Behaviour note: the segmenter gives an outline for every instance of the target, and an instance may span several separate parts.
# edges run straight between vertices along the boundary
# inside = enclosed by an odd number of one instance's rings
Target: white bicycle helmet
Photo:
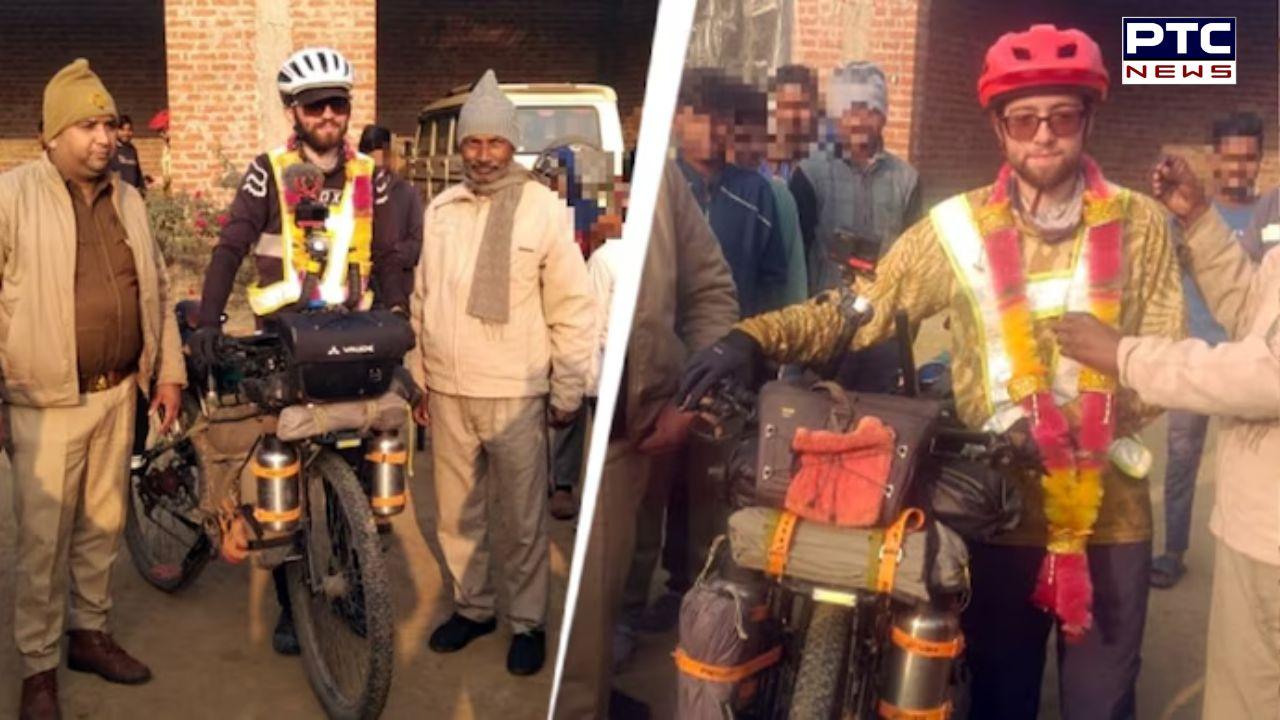
[[[282,63],[277,80],[282,102],[287,105],[295,103],[303,104],[335,96],[347,97],[354,84],[354,68],[337,50],[326,47],[309,47],[297,51]]]

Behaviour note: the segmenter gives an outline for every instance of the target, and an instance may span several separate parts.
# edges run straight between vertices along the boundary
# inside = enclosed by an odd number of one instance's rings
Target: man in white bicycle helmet
[[[216,363],[222,316],[243,258],[253,250],[258,282],[249,288],[249,305],[259,318],[278,311],[316,305],[343,305],[357,310],[374,305],[405,313],[408,292],[395,249],[412,230],[401,205],[405,197],[389,195],[390,174],[346,142],[355,69],[340,53],[332,48],[312,47],[297,51],[280,66],[278,86],[284,110],[294,131],[285,145],[255,157],[246,171],[206,270],[197,330],[187,342],[196,364],[209,368]],[[310,197],[328,207],[326,226],[333,240],[323,264],[311,258],[294,215],[302,197]],[[274,573],[282,611],[273,636],[273,646],[280,654],[295,655],[299,651],[282,568]],[[307,162],[320,169],[321,180],[311,171],[311,182],[300,180],[308,174],[299,172]],[[308,271],[323,279],[316,283],[304,283],[302,278]]]

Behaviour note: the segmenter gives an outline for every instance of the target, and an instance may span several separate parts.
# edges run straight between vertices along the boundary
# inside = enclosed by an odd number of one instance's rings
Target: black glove
[[[194,364],[202,373],[206,373],[219,363],[218,350],[219,342],[223,334],[220,326],[214,325],[205,325],[196,330],[187,338],[187,351]]]
[[[721,380],[735,375],[744,380],[751,374],[762,359],[762,351],[758,343],[746,333],[735,329],[708,347],[695,354],[686,366],[676,397],[682,410],[693,410],[702,398]]]

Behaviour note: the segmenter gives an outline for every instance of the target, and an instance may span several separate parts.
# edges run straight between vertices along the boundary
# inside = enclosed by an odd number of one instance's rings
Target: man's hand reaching
[[[1121,336],[1120,332],[1103,323],[1091,315],[1083,313],[1067,313],[1054,327],[1061,354],[1108,375],[1115,377],[1119,375],[1118,360],[1118,352]]]
[[[1184,157],[1170,155],[1161,160],[1152,171],[1151,179],[1153,196],[1160,200],[1182,224],[1189,225],[1202,215],[1210,206],[1202,184]]]

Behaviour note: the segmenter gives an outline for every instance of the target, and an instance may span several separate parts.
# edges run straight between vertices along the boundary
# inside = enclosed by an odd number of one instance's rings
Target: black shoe
[[[281,612],[273,632],[272,641],[272,647],[277,654],[288,656],[297,656],[301,652],[291,612]]]
[[[434,652],[447,653],[459,651],[475,639],[493,632],[496,628],[496,619],[492,618],[484,622],[474,621],[455,613],[448,620],[434,631],[429,640],[429,646]]]
[[[545,661],[545,630],[533,630],[514,635],[509,650],[507,661],[507,669],[512,675],[523,676],[536,674],[543,666]]]
[[[610,690],[608,717],[612,720],[650,720],[650,711],[648,705],[641,701],[614,689]]]

